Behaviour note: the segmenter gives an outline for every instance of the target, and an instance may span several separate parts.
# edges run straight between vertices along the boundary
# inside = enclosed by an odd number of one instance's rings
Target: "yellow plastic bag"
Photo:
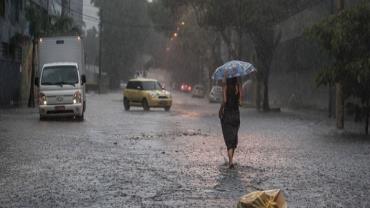
[[[282,191],[278,189],[274,190],[258,191],[250,193],[240,198],[237,208],[287,208],[287,204],[284,195]]]

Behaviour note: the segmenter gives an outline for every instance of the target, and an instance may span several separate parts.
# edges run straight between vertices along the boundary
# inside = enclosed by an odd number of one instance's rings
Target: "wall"
[[[329,101],[329,91],[328,87],[317,87],[315,81],[316,75],[321,68],[330,61],[328,55],[320,50],[319,46],[314,42],[303,36],[305,29],[322,20],[332,14],[335,10],[335,1],[324,1],[324,2],[305,10],[282,22],[275,28],[276,34],[281,33],[281,41],[275,52],[271,68],[270,79],[270,101],[272,105],[278,105],[284,107],[306,107],[318,109],[327,109]],[[348,0],[344,3],[346,7],[354,6],[360,2],[359,0]]]
[[[21,71],[22,57],[24,46],[26,46],[19,42],[29,35],[28,30],[28,24],[25,17],[25,5],[23,0],[5,0],[5,15],[0,18],[0,106],[9,106],[19,104],[21,100]]]

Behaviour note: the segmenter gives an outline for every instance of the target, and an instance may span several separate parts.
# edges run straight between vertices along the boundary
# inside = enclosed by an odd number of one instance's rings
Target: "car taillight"
[[[191,91],[192,89],[192,87],[190,86],[188,86],[188,91]]]
[[[82,99],[81,93],[78,91],[76,91],[73,96],[73,104],[81,103]]]
[[[47,99],[45,94],[43,93],[39,93],[39,105],[47,105]]]

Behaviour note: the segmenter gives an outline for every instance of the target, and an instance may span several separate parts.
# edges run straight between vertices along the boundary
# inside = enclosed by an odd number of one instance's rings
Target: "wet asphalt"
[[[145,112],[140,108],[133,108],[128,112],[124,112],[121,93],[111,93],[102,95],[89,94],[85,122],[80,122],[69,119],[55,119],[39,122],[37,109],[23,108],[0,110],[0,207],[234,207],[241,196],[252,191],[268,189],[282,189],[288,202],[288,207],[370,207],[370,138],[362,135],[362,127],[352,123],[346,123],[346,131],[339,131],[334,128],[334,121],[317,112],[303,112],[284,110],[280,113],[258,113],[253,109],[245,108],[241,109],[241,125],[238,147],[235,160],[237,164],[235,170],[229,170],[226,165],[226,152],[218,117],[218,104],[211,104],[205,99],[196,99],[187,94],[175,93],[173,106],[170,112],[166,112],[162,109],[153,109],[149,112]]]

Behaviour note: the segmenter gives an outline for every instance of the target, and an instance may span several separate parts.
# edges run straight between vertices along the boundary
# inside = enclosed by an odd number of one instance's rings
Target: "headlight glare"
[[[81,103],[82,101],[82,97],[80,92],[78,91],[76,91],[73,96],[73,104]]]
[[[154,98],[157,96],[156,93],[152,92],[151,91],[150,95],[153,99]]]
[[[40,93],[39,96],[39,105],[47,105],[47,98],[45,94],[44,93]]]

